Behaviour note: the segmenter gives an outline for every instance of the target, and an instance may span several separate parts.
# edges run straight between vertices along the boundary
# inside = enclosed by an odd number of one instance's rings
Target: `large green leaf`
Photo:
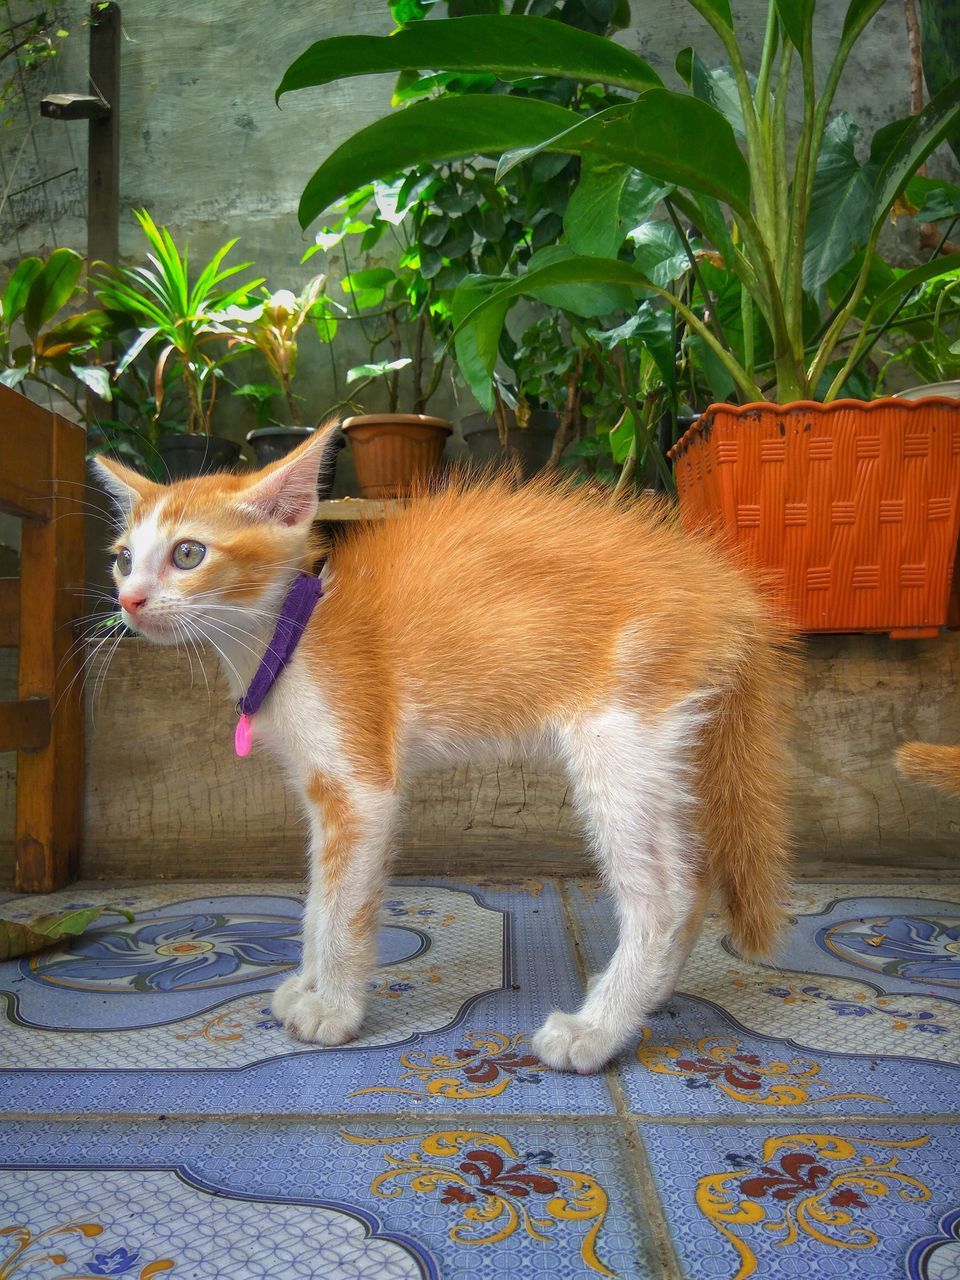
[[[676,278],[686,273],[690,268],[689,258],[682,239],[672,224],[664,222],[648,222],[637,228],[631,233],[630,240],[634,247],[634,265],[655,284],[663,288],[668,288]]]
[[[719,25],[733,31],[733,19],[729,0],[690,0],[693,6],[715,27]]]
[[[685,48],[678,54],[675,63],[678,74],[689,86],[697,98],[712,105],[728,120],[738,137],[745,138],[745,131],[741,103],[735,77],[731,68],[727,66],[708,68],[693,48]],[[756,82],[750,77],[751,87]]]
[[[324,209],[362,184],[398,173],[419,164],[454,160],[484,154],[499,154],[513,148],[533,146],[569,128],[579,118],[572,112],[548,102],[493,95],[429,100],[382,119],[356,133],[333,152],[309,180],[299,203],[300,224],[306,228]]]
[[[31,256],[21,260],[14,271],[4,291],[0,304],[4,327],[8,329],[23,312],[32,283],[43,268],[42,259]]]
[[[287,92],[320,85],[348,77],[408,70],[490,72],[505,80],[537,75],[611,84],[639,91],[661,83],[659,76],[643,59],[607,38],[589,34],[566,23],[530,16],[482,16],[423,22],[388,37],[354,35],[334,37],[315,43],[286,70],[276,95],[278,99]]]
[[[487,280],[483,289],[471,299],[462,299],[459,306],[455,305],[457,331],[478,321],[488,309],[498,309],[516,297],[529,296],[543,299],[556,289],[573,285],[596,286],[618,286],[632,291],[655,288],[650,280],[632,264],[618,260],[569,254],[502,283]]]
[[[872,305],[871,312],[874,316],[886,306],[918,286],[933,278],[957,272],[960,268],[960,252],[935,258],[917,267],[902,273],[878,294]]]
[[[906,200],[918,210],[914,216],[921,222],[933,222],[957,216],[960,212],[960,187],[943,179],[935,179],[919,176],[909,180],[906,189]]]
[[[874,214],[874,226],[882,220],[917,169],[960,119],[960,75],[949,82],[919,113],[900,128],[896,141],[886,157],[876,181],[876,200]],[[903,124],[897,121],[897,126],[888,126],[884,133]]]
[[[498,305],[484,309],[473,323],[463,324],[467,317],[475,313],[505,282],[502,278],[468,275],[458,286],[454,292],[451,304],[451,313],[456,330],[454,342],[458,368],[478,401],[487,412],[492,412],[494,405],[492,377],[497,360],[501,335],[510,300],[506,299]]]
[[[843,26],[841,39],[845,42],[853,42],[887,0],[850,0]],[[934,0],[938,4],[941,0]]]
[[[512,158],[501,167],[503,172],[531,154],[544,150],[591,156],[593,160],[629,165],[659,180],[717,198],[741,214],[749,214],[750,180],[748,167],[738,147],[732,127],[716,109],[690,95],[657,88],[642,94],[635,103],[606,109]]]
[[[133,914],[123,908],[101,907],[92,907],[69,911],[58,915],[51,915],[39,917],[27,923],[9,920],[0,920],[0,961],[38,952],[53,946],[64,939],[80,935],[98,918],[105,912],[124,916],[129,921],[135,920]]]
[[[676,378],[676,359],[674,323],[672,313],[667,309],[654,307],[649,301],[644,301],[622,325],[609,330],[589,329],[589,333],[604,349],[612,351],[621,343],[627,341],[639,341],[649,352],[667,386],[673,386]]]
[[[789,38],[798,50],[803,51],[810,37],[816,0],[775,0],[777,10],[781,23]]]
[[[960,75],[960,0],[920,0],[921,36],[924,75],[930,94],[938,94]],[[947,132],[946,139],[955,155],[960,160],[960,128],[954,127]]]
[[[608,259],[579,257],[566,246],[548,246],[533,257],[528,270],[520,277],[467,276],[454,292],[451,307],[455,329],[454,342],[458,366],[477,399],[488,412],[492,411],[494,400],[492,382],[507,310],[519,296],[531,297],[584,318],[597,317],[633,306],[631,287],[647,282],[634,267]]]
[[[534,283],[543,271],[561,264],[579,260],[579,256],[567,245],[552,245],[542,249],[530,259],[526,273],[522,278],[529,283],[525,293],[561,310],[569,312],[581,318],[591,319],[633,307],[632,293],[619,281],[598,278],[562,279],[554,283],[544,280],[539,284]]]
[[[84,260],[79,254],[69,248],[61,248],[53,251],[30,285],[23,313],[25,329],[33,339],[39,330],[72,296],[84,266]]]
[[[811,198],[803,272],[803,287],[814,295],[867,241],[873,224],[876,195],[875,187],[879,166],[868,162],[862,165],[856,156],[856,143],[861,130],[848,114],[842,113],[831,121],[825,132],[817,163]]]
[[[569,200],[564,218],[564,231],[571,246],[577,253],[605,257],[615,257],[629,232],[640,225],[653,211],[657,203],[673,190],[672,185],[658,182],[628,166],[596,160],[587,154],[583,159],[580,182]]]

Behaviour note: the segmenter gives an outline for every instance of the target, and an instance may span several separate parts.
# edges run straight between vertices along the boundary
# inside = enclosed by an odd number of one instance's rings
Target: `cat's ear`
[[[123,511],[129,514],[140,502],[158,491],[162,487],[116,460],[100,455],[92,459],[93,466],[102,485],[114,499]]]
[[[339,423],[331,422],[319,427],[311,437],[285,458],[273,463],[255,476],[241,497],[242,505],[260,519],[289,526],[311,523],[315,517],[318,503],[318,487],[322,487],[324,498],[330,491],[337,450],[345,443]]]

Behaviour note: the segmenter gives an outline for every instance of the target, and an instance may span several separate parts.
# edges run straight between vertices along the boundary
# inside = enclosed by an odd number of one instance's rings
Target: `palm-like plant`
[[[168,382],[180,383],[186,401],[186,428],[189,433],[210,433],[221,367],[233,356],[226,343],[232,332],[223,315],[228,309],[247,302],[250,292],[264,282],[262,277],[246,280],[242,285],[226,284],[253,265],[247,262],[225,267],[224,260],[237,241],[232,239],[219,248],[191,282],[187,249],[180,253],[167,227],[159,227],[145,210],[135,215],[151,247],[147,265],[124,266],[101,278],[97,293],[104,306],[139,329],[136,337],[117,363],[116,374],[119,378],[141,353],[151,348],[155,354],[153,374],[157,416],[162,412]]]

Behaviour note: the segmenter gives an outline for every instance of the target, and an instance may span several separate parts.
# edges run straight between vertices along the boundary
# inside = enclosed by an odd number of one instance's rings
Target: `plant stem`
[[[703,278],[698,261],[691,247],[686,233],[679,220],[675,207],[670,199],[666,198],[664,202],[675,229],[682,242],[687,259],[701,292],[711,325],[719,342],[725,346],[729,346],[718,317],[714,302]]]

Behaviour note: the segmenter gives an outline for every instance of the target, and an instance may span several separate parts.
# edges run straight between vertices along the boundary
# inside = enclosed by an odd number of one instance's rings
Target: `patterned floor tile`
[[[554,1122],[415,1127],[386,1119],[377,1122],[286,1124],[222,1122],[140,1125],[110,1122],[0,1124],[0,1274],[25,1280],[54,1280],[68,1260],[71,1275],[150,1278],[171,1271],[174,1280],[227,1275],[233,1280],[347,1280],[406,1280],[413,1277],[494,1279],[509,1274],[519,1280],[578,1280],[589,1276],[654,1277],[644,1225],[634,1211],[624,1146],[604,1122],[583,1126]]]
[[[113,893],[99,886],[77,886],[44,900],[44,910],[105,903],[132,912],[136,919],[104,915],[89,932],[66,947],[0,966],[0,996],[7,1020],[0,1046],[0,1106],[20,1110],[207,1112],[426,1112],[464,1109],[502,1113],[584,1114],[613,1110],[603,1078],[582,1082],[546,1071],[530,1050],[527,1038],[553,1006],[574,1007],[581,995],[557,888],[552,882],[402,882],[389,889],[380,930],[380,959],[367,1020],[360,1038],[339,1050],[302,1045],[292,1040],[270,1016],[269,992],[298,963],[302,899],[291,886],[165,885]],[[26,918],[37,908],[22,900],[15,911]]]
[[[665,1010],[651,1016],[638,1046],[621,1059],[619,1072],[631,1109],[642,1114],[700,1115],[719,1114],[876,1115],[956,1112],[960,1079],[960,892],[946,885],[804,885],[794,903],[795,917],[773,964],[745,963],[728,944],[723,920],[713,915],[681,976],[678,992]],[[613,951],[616,933],[612,907],[591,881],[576,881],[566,888],[588,970],[601,969]]]
[[[960,1219],[959,1126],[885,1124],[792,1126],[682,1126],[639,1123],[683,1275],[690,1280],[744,1280],[751,1276],[774,1280],[804,1276],[886,1280],[905,1275],[917,1280],[945,1280],[956,1275],[956,1223]]]

